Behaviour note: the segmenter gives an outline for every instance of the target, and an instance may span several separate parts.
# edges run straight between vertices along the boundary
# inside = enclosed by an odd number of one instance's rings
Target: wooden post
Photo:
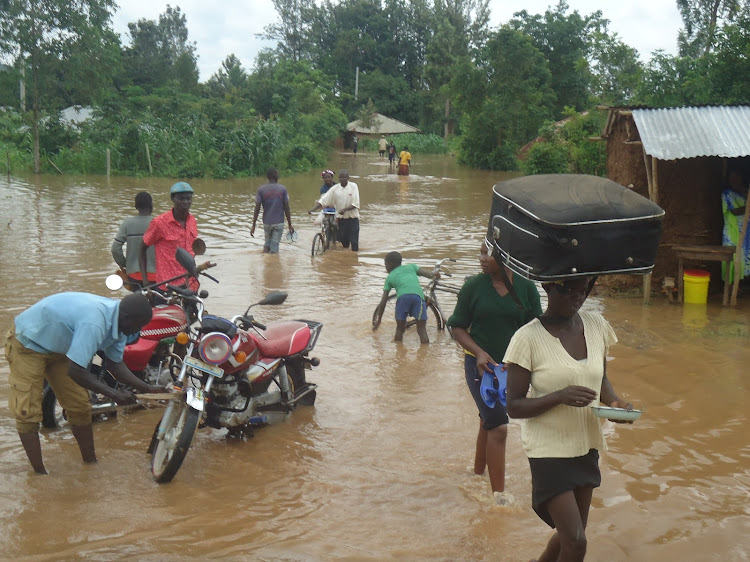
[[[653,186],[654,182],[653,177],[653,163],[654,159],[646,153],[645,147],[643,147],[643,155],[647,179],[647,186],[649,197],[653,201]],[[643,279],[643,305],[649,304],[650,300],[651,284],[651,274],[646,274]]]
[[[750,188],[746,200],[744,217],[740,230],[740,234],[735,253],[734,260],[734,277],[731,298],[731,305],[736,307],[739,287],[739,282],[744,271],[744,266],[745,246],[744,242],[748,226],[748,220],[750,216]]]
[[[647,186],[649,197],[651,200],[652,188],[652,169],[651,158],[646,152],[644,146],[643,151],[644,162],[647,178]]]
[[[106,150],[106,175],[108,179],[110,177],[111,163],[111,155],[110,150],[108,147]]]
[[[652,175],[651,173],[652,185],[651,200],[658,205],[658,165],[658,159],[652,156],[651,158],[652,168]]]
[[[10,155],[9,151],[6,151],[7,169],[7,173],[9,178],[11,174]]]
[[[649,304],[650,302],[651,286],[652,274],[650,273],[643,276],[643,304]]]
[[[48,162],[59,174],[63,175],[63,173],[48,157]]]
[[[147,159],[149,170],[149,174],[152,175],[152,165],[150,155],[149,146],[147,142],[145,145]]]

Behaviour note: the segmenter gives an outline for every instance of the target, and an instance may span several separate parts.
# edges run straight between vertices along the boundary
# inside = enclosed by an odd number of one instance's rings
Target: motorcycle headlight
[[[219,332],[213,332],[205,335],[201,340],[198,349],[200,357],[207,363],[217,365],[224,363],[230,356],[232,349],[231,341],[227,335]]]

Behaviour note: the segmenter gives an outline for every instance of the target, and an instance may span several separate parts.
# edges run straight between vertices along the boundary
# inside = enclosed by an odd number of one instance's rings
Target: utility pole
[[[26,99],[25,70],[25,66],[22,56],[20,59],[21,68],[20,69],[21,78],[19,81],[19,91],[21,111],[25,113],[26,109]]]
[[[355,81],[355,85],[354,100],[356,101],[358,96],[358,92],[359,74],[359,68],[357,65],[356,70]]]

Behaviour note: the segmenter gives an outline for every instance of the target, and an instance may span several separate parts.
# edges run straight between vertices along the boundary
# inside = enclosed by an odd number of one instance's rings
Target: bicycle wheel
[[[322,254],[326,249],[325,242],[321,233],[316,233],[313,239],[312,248],[312,258]]]

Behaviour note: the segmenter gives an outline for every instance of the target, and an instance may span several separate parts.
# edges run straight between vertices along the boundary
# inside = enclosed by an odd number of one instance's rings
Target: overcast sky
[[[237,55],[245,68],[250,71],[257,53],[263,48],[272,44],[257,38],[255,34],[262,33],[265,26],[278,20],[271,0],[223,0],[216,2],[201,0],[120,0],[121,5],[114,17],[114,28],[122,37],[124,44],[129,42],[127,23],[143,19],[157,20],[168,4],[174,7],[179,6],[186,16],[190,40],[196,43],[200,80],[205,81],[220,68],[222,61],[231,53]],[[585,16],[599,9],[610,22],[610,29],[618,34],[623,42],[638,50],[642,60],[647,61],[654,50],[661,49],[671,54],[677,54],[677,33],[682,23],[674,0],[567,0],[571,10],[577,10]],[[526,0],[522,2],[510,2],[503,0],[490,0],[493,27],[508,21],[517,10],[524,9],[531,13],[542,13],[557,0]]]

